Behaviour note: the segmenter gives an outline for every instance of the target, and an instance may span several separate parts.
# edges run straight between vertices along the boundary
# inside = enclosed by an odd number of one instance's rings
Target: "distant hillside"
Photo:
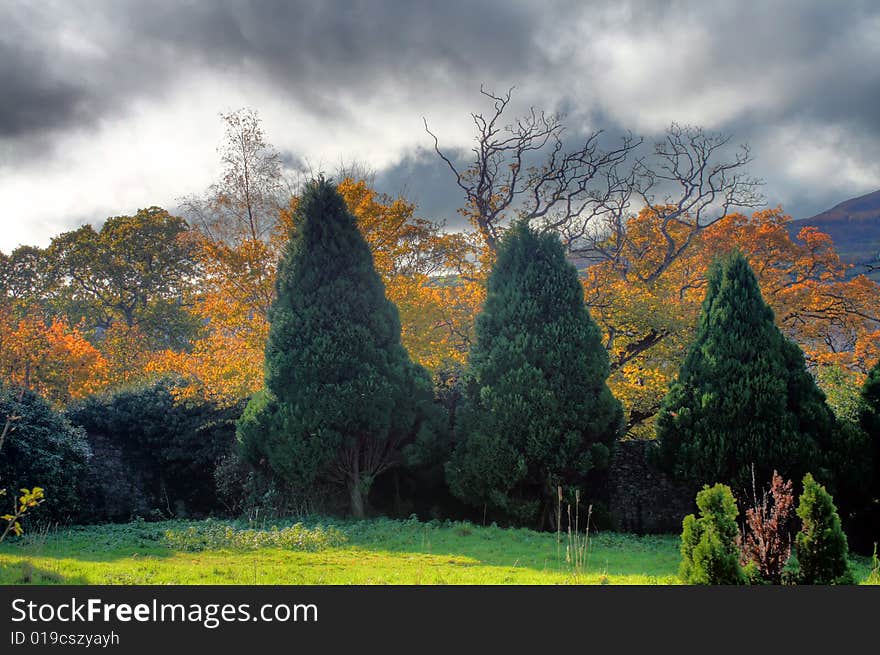
[[[803,226],[813,226],[830,235],[837,251],[843,261],[854,265],[851,275],[870,272],[869,265],[880,267],[880,190],[845,201],[828,210],[809,218],[793,221],[791,227],[794,236]],[[880,269],[868,274],[874,279],[880,281]]]

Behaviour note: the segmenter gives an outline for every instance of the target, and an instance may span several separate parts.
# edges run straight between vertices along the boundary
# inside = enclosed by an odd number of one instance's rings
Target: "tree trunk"
[[[364,506],[363,482],[360,467],[359,454],[356,449],[349,460],[351,469],[348,476],[349,482],[350,504],[351,513],[354,517],[360,519],[365,517]]]
[[[365,517],[364,506],[364,501],[360,477],[358,476],[349,484],[350,500],[350,506],[352,515],[356,518],[361,519]]]

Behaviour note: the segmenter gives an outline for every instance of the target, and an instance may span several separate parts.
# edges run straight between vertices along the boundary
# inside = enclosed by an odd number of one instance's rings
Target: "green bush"
[[[684,518],[681,540],[681,560],[680,575],[687,584],[720,585],[742,584],[746,582],[746,574],[740,564],[739,534],[736,521],[739,511],[731,490],[726,485],[718,484],[711,488],[706,485],[696,498],[700,515],[697,519],[692,513]]]
[[[319,526],[309,528],[300,523],[285,527],[272,526],[267,529],[241,528],[228,523],[213,521],[209,520],[180,529],[169,529],[164,532],[164,542],[174,550],[194,552],[225,549],[230,550],[245,551],[263,548],[278,548],[290,550],[317,551],[341,545],[348,539],[340,530],[332,526],[325,527]]]
[[[196,398],[178,399],[175,394],[175,382],[163,380],[151,385],[88,398],[69,408],[67,414],[71,421],[85,429],[95,455],[83,480],[83,493],[89,504],[81,519],[94,522],[128,520],[134,516],[157,510],[166,515],[184,516],[201,515],[217,510],[219,505],[216,497],[214,471],[218,461],[233,448],[235,423],[240,407],[221,408],[208,401]]]
[[[72,425],[65,417],[54,410],[48,402],[32,391],[16,389],[0,385],[0,431],[5,424],[7,416],[17,417],[12,422],[0,451],[0,485],[8,491],[1,501],[9,507],[0,507],[0,514],[7,514],[22,488],[43,487],[46,501],[28,517],[32,520],[45,517],[55,521],[67,521],[77,516],[82,504],[78,484],[91,457],[91,452],[83,430]]]
[[[793,550],[783,569],[781,579],[781,584],[788,586],[797,585],[801,576],[800,564],[795,550]]]
[[[848,544],[834,503],[830,494],[808,472],[803,481],[803,492],[800,497],[797,513],[802,522],[802,528],[796,537],[796,551],[800,569],[798,581],[801,584],[851,584],[855,581],[848,562]]]

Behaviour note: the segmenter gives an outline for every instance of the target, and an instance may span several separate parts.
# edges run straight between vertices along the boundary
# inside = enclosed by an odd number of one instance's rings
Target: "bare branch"
[[[624,138],[620,147],[605,151],[599,145],[601,132],[594,132],[575,150],[567,150],[562,138],[564,128],[561,116],[532,108],[524,115],[502,126],[504,112],[509,108],[512,90],[500,96],[481,87],[481,94],[492,101],[492,110],[489,114],[471,113],[476,132],[473,158],[466,168],[459,169],[450,156],[440,150],[438,137],[430,130],[425,119],[425,131],[433,138],[435,151],[451,170],[458,186],[464,191],[466,201],[462,213],[470,219],[490,249],[495,249],[505,220],[515,217],[539,223],[542,228],[563,232],[563,237],[570,243],[587,231],[587,225],[593,218],[607,214],[618,195],[627,194],[632,185],[632,175],[618,173],[618,167],[642,141],[631,136]]]

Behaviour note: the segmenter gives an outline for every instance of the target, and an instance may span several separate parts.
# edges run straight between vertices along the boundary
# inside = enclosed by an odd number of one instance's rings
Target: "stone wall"
[[[608,497],[609,510],[616,529],[626,532],[645,533],[680,533],[683,516],[694,511],[696,490],[673,481],[667,476],[650,465],[647,459],[647,451],[652,442],[648,440],[629,440],[619,442],[610,463]]]
[[[149,517],[152,509],[159,505],[150,492],[150,481],[143,475],[143,466],[137,461],[132,461],[117,442],[102,434],[89,433],[88,438],[93,455],[81,484],[82,506],[78,521],[85,522],[129,521],[136,516]]]

